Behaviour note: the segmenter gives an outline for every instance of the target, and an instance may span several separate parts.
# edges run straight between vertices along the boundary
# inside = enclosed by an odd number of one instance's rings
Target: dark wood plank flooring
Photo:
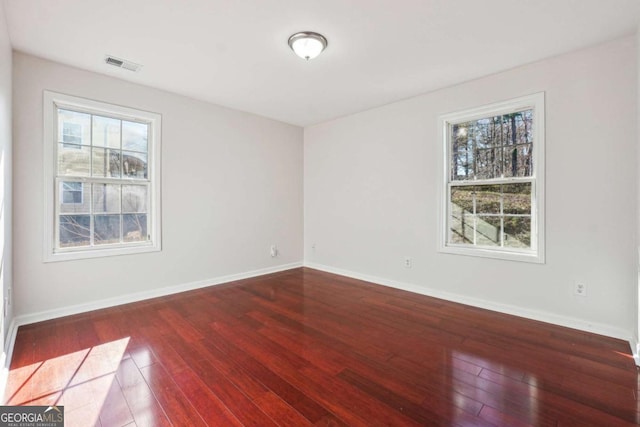
[[[640,418],[638,401],[639,377],[626,342],[422,296],[303,268],[21,327],[17,335],[5,398],[9,405],[48,404],[64,405],[68,426],[235,426],[388,426],[635,426]]]

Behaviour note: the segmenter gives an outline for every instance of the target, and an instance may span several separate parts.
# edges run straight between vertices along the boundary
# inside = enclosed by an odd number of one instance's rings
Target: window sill
[[[438,249],[440,253],[471,256],[482,258],[489,258],[510,261],[515,261],[532,263],[543,264],[545,263],[544,255],[542,253],[530,252],[519,252],[504,250],[484,248],[477,248],[458,246],[442,246]]]
[[[123,255],[157,252],[161,251],[161,247],[157,244],[146,244],[142,245],[125,246],[114,248],[103,248],[80,250],[64,250],[52,253],[46,253],[44,259],[44,263],[54,262],[69,261],[85,259],[98,258]]]

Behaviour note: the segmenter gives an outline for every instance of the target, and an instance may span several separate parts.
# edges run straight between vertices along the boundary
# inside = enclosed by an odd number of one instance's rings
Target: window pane
[[[501,163],[502,159],[500,150],[496,148],[491,147],[487,148],[477,148],[476,162],[474,166],[475,170],[474,177],[477,179],[491,179],[501,175],[502,172],[501,167]]]
[[[95,229],[94,236],[94,243],[97,245],[115,243],[120,243],[120,222],[121,218],[120,215],[96,215],[94,218],[94,225]]]
[[[90,185],[85,185],[81,182],[63,181],[59,183],[58,189],[59,213],[89,213],[89,191]]]
[[[90,215],[61,215],[59,218],[59,247],[63,248],[67,247],[84,246],[88,246],[90,243]]]
[[[500,214],[500,185],[496,185],[494,186],[478,186],[472,187],[476,190],[474,192],[476,207],[476,213],[481,214]]]
[[[453,171],[452,169],[452,180],[459,180],[474,179],[476,167],[477,142],[474,128],[470,127],[468,122],[452,125],[451,130],[451,137],[452,139],[451,146]]]
[[[473,244],[474,240],[474,215],[467,212],[463,212],[457,205],[452,205],[453,208],[450,214],[451,215],[450,219],[451,241],[452,243],[461,244]]]
[[[146,124],[124,121],[122,123],[122,149],[147,153],[147,143],[148,125]]]
[[[147,177],[147,155],[142,153],[126,152],[122,152],[122,159],[123,157],[122,167],[123,177],[129,178],[146,179]]]
[[[93,115],[93,119],[92,140],[94,146],[105,147],[120,149],[120,120],[111,118]]]
[[[92,147],[93,163],[93,176],[98,177],[103,177],[120,178],[120,154],[119,150],[99,147]]]
[[[83,197],[82,196],[82,190],[77,191],[73,190],[63,190],[62,197],[62,203],[65,204],[82,204]]]
[[[525,144],[509,147],[505,147],[504,152],[504,157],[505,161],[504,172],[504,177],[524,177],[532,175],[532,144]]]
[[[504,230],[505,234],[504,239],[504,246],[514,248],[530,248],[531,244],[531,217],[517,217],[505,216],[504,221]]]
[[[82,145],[82,127],[79,123],[74,123],[64,122],[62,125],[62,141],[66,146],[71,145]]]
[[[532,188],[531,183],[521,183],[517,184],[502,185],[503,197],[503,210],[504,214],[518,214],[531,215],[531,190]]]
[[[108,184],[93,184],[93,211],[96,213],[120,213],[120,185]]]
[[[75,145],[71,146],[61,143],[58,146],[58,175],[85,176],[89,176],[91,163],[90,162],[90,152],[91,148],[88,146],[79,146]]]
[[[501,246],[513,248],[528,249],[531,244],[531,183],[514,183],[516,184],[455,186],[451,188],[451,201],[449,227],[451,232],[450,243],[489,246]],[[501,232],[504,222],[504,237],[501,243]],[[502,211],[500,204],[502,200]]]
[[[147,230],[147,214],[123,214],[123,239],[125,242],[148,241]]]
[[[476,219],[476,244],[484,246],[501,246],[501,241],[500,235],[501,229],[501,218],[498,216],[486,216],[478,215]]]
[[[143,185],[122,185],[122,211],[125,213],[147,213],[147,186]]]
[[[468,139],[466,131],[464,132],[455,125],[454,125],[452,130],[453,134],[452,151],[452,179],[456,180],[463,179],[472,179],[474,176],[474,151],[470,140]]]
[[[451,187],[451,197],[452,209],[458,209],[470,213],[474,213],[473,204],[473,187]]]
[[[154,177],[156,156],[159,160],[160,150],[154,151],[161,135],[154,130],[160,129],[160,115],[94,101],[89,101],[62,94],[46,93],[44,99],[48,105],[45,111],[45,119],[51,121],[44,129],[50,133],[46,138],[50,145],[44,154],[55,157],[44,161],[54,163],[53,173],[45,178],[46,187],[53,191],[52,205],[45,208],[53,227],[46,227],[52,234],[45,240],[46,260],[88,258],[114,253],[133,253],[143,249],[155,250],[159,248],[160,230],[156,228],[154,196],[158,193],[153,185],[159,185],[160,174]],[[155,233],[152,240],[149,232]]]
[[[517,144],[529,144],[533,143],[533,134],[532,130],[533,116],[533,110],[526,110],[516,114],[516,140]]]
[[[67,144],[90,145],[91,143],[90,135],[91,123],[91,115],[89,114],[60,109],[58,109],[58,142]]]
[[[531,162],[533,145],[532,128],[533,110],[525,111],[490,117],[452,125],[450,130],[451,134],[451,161],[452,169],[451,176],[453,180],[486,179],[515,176],[531,176],[533,171]]]

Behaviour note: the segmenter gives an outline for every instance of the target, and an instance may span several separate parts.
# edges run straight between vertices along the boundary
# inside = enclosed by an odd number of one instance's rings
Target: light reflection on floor
[[[529,425],[539,425],[539,392],[536,375],[528,374],[526,383],[522,379],[525,374],[518,369],[506,366],[470,353],[454,350],[451,354],[451,377],[472,386],[477,390],[490,391],[492,398],[496,398],[495,407],[508,407],[517,402],[519,417],[525,419]],[[481,411],[490,410],[490,407],[484,406]],[[460,425],[465,425],[464,419],[459,419]],[[457,394],[452,396],[455,403]],[[456,392],[455,384],[451,389]],[[460,408],[463,404],[455,404]]]
[[[113,383],[116,379],[116,373],[120,364],[124,357],[129,341],[128,337],[86,349],[63,355],[11,370],[5,394],[7,405],[63,405],[65,412],[65,426],[92,426],[96,424],[106,398]]]

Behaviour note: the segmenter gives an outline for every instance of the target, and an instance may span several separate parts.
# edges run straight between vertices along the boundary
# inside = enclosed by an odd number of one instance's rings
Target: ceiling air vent
[[[105,62],[110,65],[121,68],[131,71],[138,72],[142,67],[142,65],[134,63],[133,62],[121,59],[109,55],[105,57]]]

